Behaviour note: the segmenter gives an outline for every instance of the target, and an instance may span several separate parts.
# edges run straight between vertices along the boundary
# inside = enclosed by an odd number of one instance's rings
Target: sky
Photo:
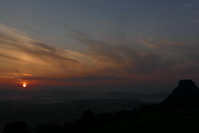
[[[199,52],[199,41],[198,37],[199,33],[199,0],[98,0],[16,0],[0,0],[0,90],[6,90],[21,89],[23,82],[27,84],[26,89],[36,90],[45,89],[45,90],[58,89],[84,90],[89,89],[93,91],[109,90],[110,91],[122,91],[129,90],[137,92],[162,92],[174,89],[179,79],[192,79],[199,84]]]

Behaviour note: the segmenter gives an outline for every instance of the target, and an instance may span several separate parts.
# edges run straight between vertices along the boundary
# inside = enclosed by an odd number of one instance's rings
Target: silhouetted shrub
[[[44,125],[39,125],[36,131],[36,133],[64,133],[64,131],[63,127],[58,124],[42,124]]]
[[[92,121],[96,118],[95,114],[91,111],[85,111],[83,112],[81,117],[83,121]]]
[[[3,127],[3,132],[1,133],[31,133],[31,132],[28,126],[25,122],[21,121],[16,121],[18,122],[14,122],[6,124],[4,128]]]

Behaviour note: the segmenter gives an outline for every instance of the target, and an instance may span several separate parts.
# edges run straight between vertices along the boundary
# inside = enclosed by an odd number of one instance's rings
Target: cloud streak
[[[163,40],[156,41],[152,40],[138,39],[136,43],[144,49],[137,47],[127,47],[125,44],[117,45],[110,41],[96,40],[92,39],[89,35],[77,30],[73,30],[74,38],[88,47],[87,52],[83,53],[51,46],[40,41],[33,39],[27,35],[4,25],[0,25],[0,58],[1,62],[0,67],[0,80],[5,82],[5,79],[28,80],[48,81],[80,83],[92,81],[93,82],[98,80],[102,81],[107,80],[107,81],[114,80],[125,80],[127,79],[138,80],[154,78],[158,78],[163,74],[172,76],[177,73],[181,75],[188,73],[193,73],[192,70],[199,67],[197,60],[199,56],[197,42],[189,45],[186,42]]]
[[[12,69],[16,71],[21,71],[23,74],[23,71],[28,71],[31,75],[38,76],[47,76],[54,75],[55,77],[60,75],[58,74],[61,74],[71,76],[77,75],[77,73],[82,72],[85,65],[83,64],[86,63],[81,61],[77,58],[85,58],[87,57],[79,53],[63,49],[61,49],[51,46],[45,44],[31,38],[25,35],[21,34],[17,31],[3,25],[0,25],[0,42],[1,48],[0,53],[0,57],[4,66],[0,66],[4,69],[9,66]],[[13,74],[13,78],[15,77]]]

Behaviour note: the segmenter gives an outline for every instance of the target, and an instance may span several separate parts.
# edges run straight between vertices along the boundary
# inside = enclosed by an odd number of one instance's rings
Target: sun
[[[23,89],[24,88],[28,87],[27,86],[27,82],[22,82]]]
[[[27,85],[26,83],[23,83],[23,84],[24,89]]]

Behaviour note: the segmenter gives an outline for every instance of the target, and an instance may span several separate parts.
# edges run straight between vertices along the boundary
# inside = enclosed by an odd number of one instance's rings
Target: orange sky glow
[[[105,84],[109,83],[114,84],[143,81],[141,80],[157,80],[161,77],[164,81],[164,78],[168,74],[171,79],[178,79],[185,75],[181,72],[191,69],[190,64],[195,64],[195,61],[184,55],[176,49],[170,50],[173,47],[186,44],[183,43],[170,41],[163,41],[151,42],[144,40],[138,40],[139,43],[147,48],[144,50],[139,50],[135,51],[126,47],[112,47],[111,44],[92,40],[85,38],[84,43],[91,47],[85,52],[80,52],[51,46],[40,41],[33,39],[27,35],[17,30],[4,25],[0,24],[0,47],[1,45],[0,54],[0,70],[1,74],[0,77],[0,83],[9,84],[22,84],[26,82],[30,85],[38,84],[71,85]],[[159,53],[154,53],[153,50],[163,51]],[[184,62],[180,64],[182,56],[184,61]],[[193,77],[198,74],[189,74]],[[168,55],[167,51],[170,51]],[[164,73],[164,77],[160,76],[163,75]]]

